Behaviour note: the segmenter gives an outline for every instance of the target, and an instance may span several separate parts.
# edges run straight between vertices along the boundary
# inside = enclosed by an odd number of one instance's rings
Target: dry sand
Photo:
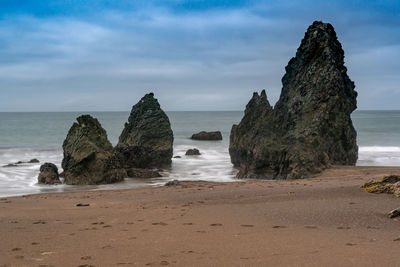
[[[400,219],[388,219],[385,213],[400,206],[400,199],[390,195],[377,195],[364,192],[359,186],[370,178],[378,178],[386,174],[400,174],[400,167],[334,167],[315,178],[291,181],[253,181],[230,183],[187,182],[177,186],[127,190],[47,194],[5,198],[0,200],[0,266],[158,266],[162,265],[179,266],[400,266]],[[90,204],[90,206],[76,207],[77,203]]]

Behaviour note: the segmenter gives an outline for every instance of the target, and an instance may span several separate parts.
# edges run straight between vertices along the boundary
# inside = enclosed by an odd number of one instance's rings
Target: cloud
[[[344,2],[285,1],[279,3],[266,1],[234,1],[230,7],[226,0],[212,5],[210,1],[196,1],[191,4],[186,1],[177,1],[156,5],[157,1],[149,1],[140,5],[122,1],[109,6],[101,5],[102,1],[89,12],[76,12],[76,6],[63,6],[56,0],[52,10],[55,15],[46,14],[46,5],[40,7],[39,11],[31,10],[4,17],[0,22],[0,87],[1,95],[0,110],[128,110],[145,93],[152,89],[167,110],[242,110],[250,97],[252,91],[266,89],[272,104],[279,98],[284,67],[295,52],[308,25],[315,19],[329,20],[334,25],[346,52],[346,60],[350,75],[355,82],[360,93],[359,104],[361,108],[379,107],[382,102],[382,108],[393,108],[397,103],[384,100],[378,103],[368,97],[378,86],[390,97],[395,95],[399,74],[399,63],[395,60],[399,54],[400,35],[398,31],[399,21],[395,14],[387,15],[387,10],[376,8],[359,9],[357,5]],[[20,101],[25,95],[30,95],[29,100]]]

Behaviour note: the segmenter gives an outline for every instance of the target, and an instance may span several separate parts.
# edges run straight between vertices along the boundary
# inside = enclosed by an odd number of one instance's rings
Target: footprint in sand
[[[31,245],[39,245],[39,243],[37,242],[32,242]]]
[[[272,226],[272,228],[277,229],[282,228],[286,228],[286,226],[276,225],[274,226]]]
[[[46,222],[44,221],[37,221],[33,222],[33,224],[46,224]]]
[[[93,258],[90,256],[84,256],[80,258],[82,259],[80,260],[89,260]]]
[[[351,243],[347,243],[344,245],[349,246],[355,246],[357,244]]]
[[[239,226],[243,227],[254,227],[254,225],[246,224],[243,224]]]
[[[183,223],[183,225],[195,225],[192,223]]]
[[[350,227],[339,226],[339,227],[336,228],[339,229],[347,229],[347,230],[352,228]]]
[[[24,256],[20,255],[15,256],[16,259],[24,259]]]
[[[169,265],[169,262],[167,261],[162,261],[161,260],[160,265]]]
[[[12,251],[19,251],[23,249],[16,247],[18,248],[13,248]]]
[[[109,228],[113,226],[110,225],[104,225],[103,228]]]
[[[202,233],[206,233],[206,231],[200,230],[199,230],[195,232]]]
[[[169,224],[162,222],[161,222],[154,222],[156,223],[152,223],[152,225],[158,225],[165,226]]]
[[[392,241],[400,241],[400,237],[397,238]]]
[[[317,226],[309,225],[307,226],[305,226],[305,228],[310,229],[314,229],[319,228]]]
[[[191,250],[187,251],[181,251],[181,253],[186,254],[191,254],[195,252]]]
[[[214,224],[210,224],[210,226],[223,226],[223,224],[217,223],[212,223]]]

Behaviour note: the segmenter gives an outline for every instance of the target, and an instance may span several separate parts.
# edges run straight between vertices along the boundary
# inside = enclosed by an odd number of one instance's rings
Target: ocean
[[[51,162],[55,164],[61,169],[62,154],[62,144],[70,127],[78,116],[84,114],[90,114],[98,119],[107,132],[109,140],[114,145],[118,142],[118,138],[129,115],[128,112],[58,112],[12,113],[0,112],[0,197],[51,192],[90,190],[119,189],[161,185],[171,179],[186,180],[199,180],[229,182],[235,180],[236,170],[232,167],[228,151],[230,130],[233,124],[238,123],[244,114],[240,111],[212,112],[167,112],[174,134],[174,156],[182,156],[182,158],[174,158],[171,169],[164,172],[164,177],[156,179],[127,179],[123,182],[110,185],[82,186],[60,185],[37,185],[37,178],[40,165],[45,162]],[[357,165],[370,166],[400,166],[400,111],[355,111],[352,116],[354,124],[358,134],[359,158]],[[208,131],[220,130],[223,136],[223,141],[196,141],[189,139],[192,134],[203,130]],[[197,157],[184,157],[185,151],[190,148],[198,148],[202,155]],[[40,159],[40,163],[24,163],[14,167],[1,167],[7,164],[22,161],[28,161],[34,158]]]

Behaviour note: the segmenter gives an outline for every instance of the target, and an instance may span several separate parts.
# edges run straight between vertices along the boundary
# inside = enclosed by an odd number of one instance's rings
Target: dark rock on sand
[[[234,125],[231,131],[229,151],[232,163],[239,168],[238,177],[295,179],[309,176],[318,173],[332,165],[354,165],[358,157],[358,147],[356,143],[356,134],[350,115],[356,108],[356,99],[357,95],[354,84],[347,75],[347,70],[344,64],[344,53],[332,25],[316,21],[308,29],[294,58],[290,60],[286,68],[286,73],[282,79],[283,88],[279,100],[273,109],[268,101],[264,90],[259,96],[256,92],[246,107],[245,114],[239,125]]]
[[[380,181],[370,181],[361,186],[366,191],[370,193],[384,193],[393,194],[398,197],[400,197],[400,176],[396,175],[391,175],[383,177]]]
[[[171,180],[173,181],[169,181],[164,185],[167,186],[176,186],[180,184],[181,183],[177,180]]]
[[[127,176],[131,178],[153,178],[162,177],[162,175],[156,170],[147,169],[133,168],[129,168],[131,169],[127,169]]]
[[[388,215],[389,218],[393,218],[400,217],[400,208],[396,208],[398,209],[395,209],[389,212]]]
[[[194,148],[195,149],[188,149],[185,154],[186,155],[190,156],[195,155],[201,155],[200,151],[198,149]]]
[[[222,140],[222,135],[220,131],[209,132],[201,131],[201,132],[194,134],[191,137],[191,139],[198,140]]]
[[[74,123],[69,132],[63,144],[64,156],[62,163],[64,171],[65,183],[70,184],[102,184],[122,181],[126,174],[125,170],[116,168],[116,163],[112,156],[114,150],[111,144],[107,138],[106,132],[97,120],[89,115],[84,115],[77,118],[78,123]]]
[[[125,168],[154,168],[170,166],[173,153],[173,134],[168,117],[161,108],[153,93],[149,93],[144,96],[132,109],[128,120],[119,138],[119,141],[116,147],[116,151],[115,155],[118,162]]]
[[[38,183],[41,184],[60,184],[61,182],[59,178],[58,170],[57,166],[52,163],[44,163],[44,164],[40,166],[40,172],[38,178]]]
[[[35,158],[30,160],[26,163],[37,163],[41,162],[37,159]]]

